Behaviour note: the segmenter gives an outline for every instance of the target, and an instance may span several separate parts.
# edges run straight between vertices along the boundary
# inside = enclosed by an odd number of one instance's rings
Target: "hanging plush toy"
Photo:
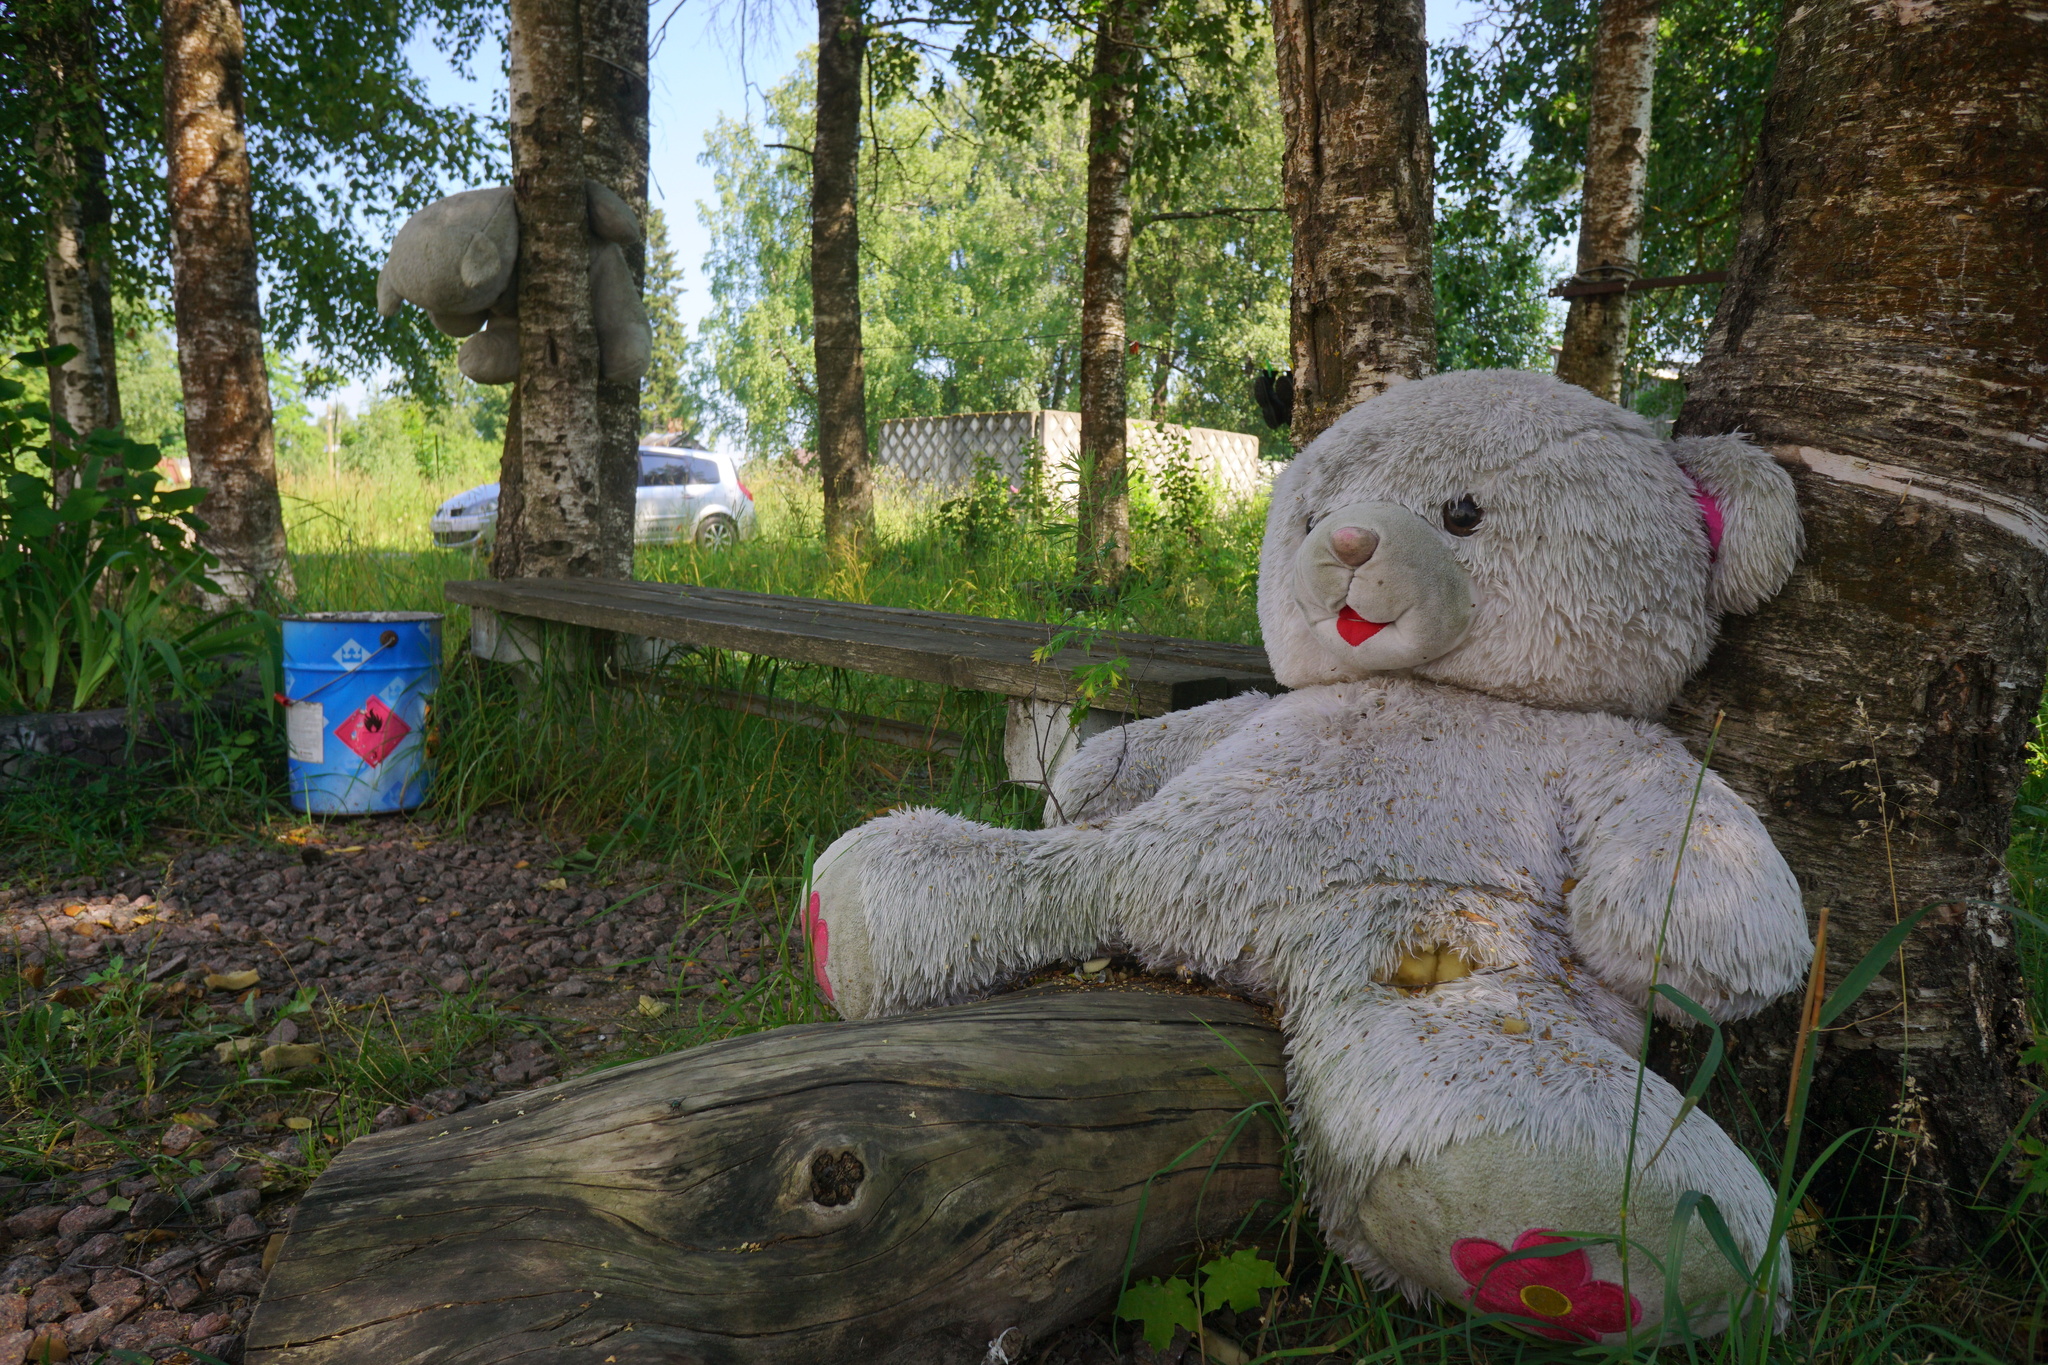
[[[410,217],[397,234],[378,279],[379,312],[390,317],[407,300],[424,309],[444,335],[467,338],[457,355],[458,369],[477,384],[507,384],[518,378],[519,350],[515,279],[519,234],[512,189],[497,187],[460,192],[437,201]],[[590,270],[592,317],[598,340],[601,376],[606,380],[638,383],[651,359],[652,331],[622,249],[641,241],[637,217],[621,197],[595,181],[585,181],[589,223],[593,239]]]
[[[1695,1217],[1673,1237],[1685,1193],[1709,1195],[1751,1265],[1766,1251],[1773,1193],[1728,1135],[1639,1062],[1646,1009],[1689,1023],[1652,985],[1674,987],[1721,1021],[1745,1016],[1801,984],[1811,954],[1797,884],[1752,811],[1656,720],[1708,654],[1722,613],[1751,611],[1784,584],[1802,543],[1790,478],[1739,437],[1660,439],[1643,419],[1545,375],[1454,372],[1402,385],[1354,409],[1305,450],[1276,481],[1262,554],[1258,613],[1281,696],[1249,695],[1133,724],[1092,738],[1052,782],[1045,830],[996,829],[927,809],[887,815],[843,836],[816,862],[808,923],[821,984],[846,1018],[874,1017],[973,997],[1041,965],[1124,947],[1154,969],[1197,971],[1276,1000],[1289,1038],[1289,1096],[1316,1207],[1329,1241],[1377,1280],[1521,1319],[1556,1340],[1654,1339],[1682,1309],[1694,1333],[1723,1328],[1744,1284]],[[1620,1208],[1631,1154],[1625,1269]]]

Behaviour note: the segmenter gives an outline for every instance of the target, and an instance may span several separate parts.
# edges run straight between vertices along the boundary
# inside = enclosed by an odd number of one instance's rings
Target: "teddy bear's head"
[[[1666,709],[1712,645],[1722,613],[1751,611],[1784,584],[1800,550],[1802,534],[1791,478],[1763,452],[1734,436],[1662,440],[1645,419],[1549,376],[1515,371],[1461,371],[1400,385],[1348,412],[1301,453],[1276,481],[1262,550],[1259,613],[1274,674],[1294,688],[1401,671],[1535,705],[1651,716]]]

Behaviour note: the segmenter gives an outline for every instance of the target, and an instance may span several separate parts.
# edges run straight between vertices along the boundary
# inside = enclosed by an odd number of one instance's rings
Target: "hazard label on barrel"
[[[379,698],[372,695],[363,706],[340,723],[335,730],[335,737],[373,767],[379,765],[395,750],[412,728]]]

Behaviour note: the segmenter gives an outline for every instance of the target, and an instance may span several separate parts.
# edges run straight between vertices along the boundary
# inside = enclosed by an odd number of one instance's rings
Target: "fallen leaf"
[[[308,1131],[314,1126],[311,1119],[301,1116],[293,1116],[284,1120],[285,1126],[290,1130],[300,1132]]]
[[[540,883],[540,889],[562,891],[567,889],[568,883],[564,876]]]
[[[259,1052],[263,1046],[263,1039],[255,1037],[245,1037],[227,1040],[216,1045],[214,1049],[218,1063],[225,1065],[253,1053]]]
[[[23,967],[18,975],[32,988],[41,988],[46,978],[46,970],[41,964]]]
[[[81,986],[63,988],[55,992],[52,997],[57,1003],[73,1008],[80,1008],[91,1003],[97,998],[98,992],[96,988]]]
[[[646,1017],[655,1018],[666,1012],[668,1005],[649,996],[643,994],[638,997],[638,1012]]]
[[[281,1232],[271,1234],[266,1242],[263,1254],[262,1269],[267,1273],[274,1265],[285,1241],[287,1235]]]
[[[62,912],[65,916],[75,918],[89,913],[89,906],[79,903],[63,906]]]
[[[210,973],[204,978],[206,986],[210,989],[233,991],[240,991],[256,985],[260,978],[260,972],[254,968],[242,971],[220,974]]]
[[[140,927],[145,926],[156,921],[156,916],[152,914],[141,914],[134,917],[132,923],[133,927]]]
[[[173,1122],[201,1131],[213,1129],[219,1126],[217,1120],[203,1113],[196,1111],[184,1111],[172,1115]]]
[[[259,1060],[263,1070],[269,1075],[318,1065],[325,1060],[323,1051],[319,1046],[312,1044],[280,1043],[261,1049]]]
[[[1104,957],[1089,960],[1081,964],[1082,973],[1093,974],[1105,970],[1111,963],[1111,958]]]
[[[526,860],[521,860],[514,864],[515,870],[520,869],[525,869],[530,866],[530,862]]]
[[[365,851],[365,846],[355,845],[331,850],[332,853],[339,854],[346,854],[357,853]]]
[[[132,1207],[132,1200],[126,1197],[116,1196],[109,1199],[104,1207],[115,1212],[128,1212]]]

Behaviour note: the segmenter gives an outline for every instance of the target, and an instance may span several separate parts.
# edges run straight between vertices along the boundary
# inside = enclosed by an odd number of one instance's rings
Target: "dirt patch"
[[[661,1050],[655,1030],[690,986],[746,990],[783,946],[764,937],[761,914],[648,863],[600,874],[586,851],[510,821],[484,822],[451,839],[431,824],[387,819],[322,829],[277,827],[258,843],[181,851],[157,866],[0,893],[0,959],[13,965],[12,1023],[54,1036],[22,1041],[8,1076],[16,1139],[33,1126],[42,1161],[9,1165],[30,1175],[0,1176],[0,1364],[130,1351],[164,1361],[239,1360],[242,1332],[300,1192],[338,1146],[357,1133],[428,1121],[631,1052]]]

